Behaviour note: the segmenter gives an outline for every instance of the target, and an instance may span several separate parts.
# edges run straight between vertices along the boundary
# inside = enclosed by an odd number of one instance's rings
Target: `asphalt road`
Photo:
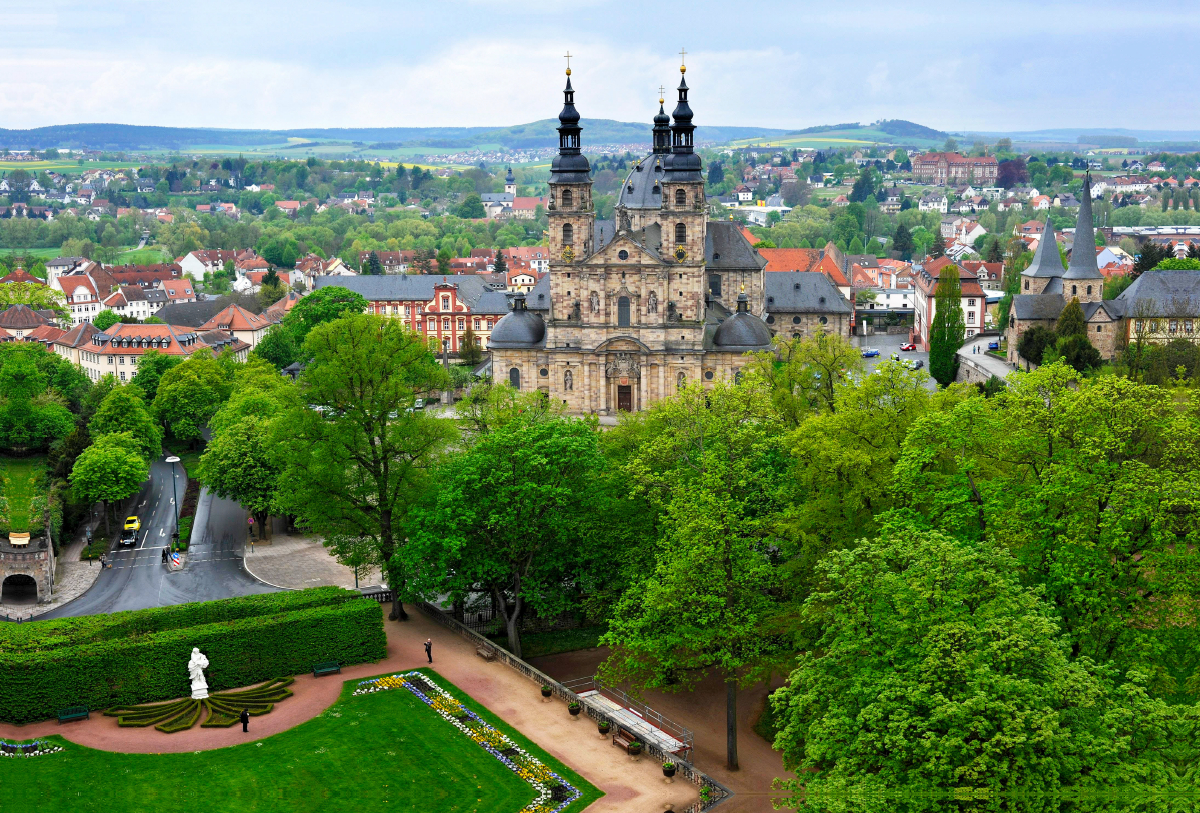
[[[205,530],[189,549],[184,569],[173,573],[161,561],[162,552],[175,528],[175,512],[170,465],[160,459],[151,465],[151,475],[138,497],[135,510],[143,523],[136,548],[120,548],[109,554],[113,566],[103,570],[92,587],[79,598],[62,607],[38,617],[42,619],[96,614],[217,599],[273,591],[247,574],[242,567],[242,552],[247,533],[247,514],[237,503],[202,495],[195,522]],[[175,467],[178,496],[182,498],[186,480],[181,467]]]
[[[878,349],[881,354],[877,357],[863,359],[865,370],[869,375],[880,364],[890,359],[891,354],[895,353],[901,360],[921,360],[924,364],[922,371],[928,374],[929,353],[919,351],[900,351],[900,345],[907,342],[907,335],[895,335],[877,334],[873,336],[863,337],[854,336],[851,340],[852,344],[860,349],[869,347]],[[936,384],[930,379],[930,389],[936,389]]]

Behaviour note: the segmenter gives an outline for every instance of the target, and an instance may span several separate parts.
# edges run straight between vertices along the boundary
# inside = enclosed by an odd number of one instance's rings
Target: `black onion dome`
[[[726,351],[745,352],[765,350],[772,346],[772,338],[771,331],[763,320],[748,311],[748,298],[743,290],[737,298],[737,311],[720,325],[715,332],[713,340],[714,348]]]
[[[671,150],[671,143],[670,116],[665,113],[662,99],[660,99],[660,108],[653,120],[653,153],[662,155],[669,154]]]
[[[545,337],[545,324],[541,316],[527,309],[524,293],[519,293],[514,297],[512,310],[498,321],[492,331],[488,340],[488,348],[511,349],[533,348],[541,345]]]
[[[550,183],[590,183],[590,165],[587,158],[581,152],[581,137],[580,116],[574,104],[574,91],[568,74],[567,82],[564,91],[564,107],[559,116],[559,151],[552,161]]]
[[[688,87],[682,76],[678,92],[677,106],[673,112],[674,122],[671,127],[672,139],[671,154],[667,162],[668,181],[677,182],[703,182],[701,158],[694,153],[693,137],[695,128],[692,122],[693,113],[688,102]]]

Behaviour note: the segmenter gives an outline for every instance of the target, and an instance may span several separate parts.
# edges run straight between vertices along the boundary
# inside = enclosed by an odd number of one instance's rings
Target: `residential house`
[[[236,304],[230,304],[200,326],[201,331],[219,330],[229,334],[253,348],[258,344],[275,323],[266,313],[256,315]]]
[[[203,280],[204,274],[222,270],[226,262],[236,263],[239,254],[232,250],[212,249],[214,250],[199,250],[191,252],[182,259],[179,263],[182,272],[197,281]]]
[[[923,350],[929,350],[929,331],[936,314],[936,292],[945,268],[956,265],[949,257],[942,257],[923,265],[914,267],[914,280],[916,288],[914,299],[914,319],[912,340]],[[960,306],[963,312],[966,329],[966,337],[970,338],[983,329],[985,321],[986,299],[983,289],[973,273],[960,267],[959,272],[961,292]]]
[[[945,214],[948,212],[948,198],[944,195],[939,195],[932,193],[927,193],[918,202],[918,207],[920,211],[936,211]]]
[[[227,334],[203,338],[192,329],[166,324],[130,324],[118,323],[102,332],[96,331],[85,340],[81,339],[81,333],[70,331],[55,342],[55,352],[68,358],[74,354],[85,373],[94,382],[110,374],[120,381],[131,380],[136,373],[138,362],[145,353],[150,351],[187,358],[200,349],[231,349],[239,360],[244,361],[250,347]]]
[[[0,330],[4,331],[17,340],[23,340],[30,333],[38,328],[45,326],[55,326],[55,314],[51,311],[36,311],[23,304],[15,304],[0,312]]]

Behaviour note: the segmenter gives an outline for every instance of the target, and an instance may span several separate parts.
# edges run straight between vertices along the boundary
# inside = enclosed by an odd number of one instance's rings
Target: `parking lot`
[[[870,347],[878,349],[881,353],[878,357],[862,359],[867,373],[871,372],[882,362],[890,359],[891,354],[895,353],[901,360],[907,359],[913,361],[920,359],[924,365],[921,371],[928,372],[928,353],[920,351],[900,351],[900,345],[907,342],[907,335],[895,335],[878,334],[867,337],[853,337],[851,341],[853,345],[861,349]]]

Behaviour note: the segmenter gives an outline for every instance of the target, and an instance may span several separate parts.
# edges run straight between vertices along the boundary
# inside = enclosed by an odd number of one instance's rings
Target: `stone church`
[[[571,412],[609,414],[643,409],[656,400],[675,394],[686,382],[734,378],[750,359],[745,353],[771,349],[772,333],[765,322],[764,261],[743,235],[737,223],[708,220],[701,159],[694,151],[692,113],[685,79],[681,77],[672,121],[661,106],[653,121],[653,150],[631,168],[616,202],[613,221],[596,220],[589,161],[581,152],[581,130],[568,68],[559,128],[559,150],[552,163],[548,203],[550,270],[547,278],[530,295],[549,300],[535,310],[521,294],[514,298],[513,309],[496,324],[489,341],[494,378],[563,401]]]

